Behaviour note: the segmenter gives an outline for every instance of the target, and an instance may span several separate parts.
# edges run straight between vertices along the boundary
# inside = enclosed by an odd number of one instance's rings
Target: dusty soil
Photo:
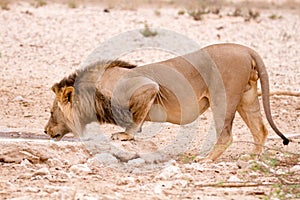
[[[300,91],[300,14],[299,10],[283,8],[263,9],[255,8],[261,15],[256,18],[250,15],[247,9],[243,9],[241,14],[235,13],[236,8],[228,6],[221,8],[219,14],[210,13],[201,16],[202,20],[196,21],[181,7],[139,7],[124,9],[109,7],[109,12],[103,12],[106,6],[94,5],[79,6],[74,9],[67,5],[53,3],[39,7],[24,3],[9,5],[10,10],[0,10],[0,138],[0,199],[162,199],[300,199],[300,143],[300,101],[297,95]],[[259,52],[268,67],[271,91],[293,91],[296,95],[275,95],[271,97],[272,112],[275,122],[284,133],[293,140],[286,148],[268,125],[269,135],[263,156],[253,160],[249,155],[253,146],[251,134],[237,114],[234,124],[234,142],[226,152],[214,163],[192,163],[194,156],[199,151],[210,125],[211,115],[209,111],[202,116],[190,127],[181,127],[169,124],[160,125],[146,124],[146,130],[153,130],[150,135],[140,135],[141,140],[136,142],[113,142],[109,140],[110,134],[122,129],[110,125],[95,126],[90,129],[100,134],[100,140],[76,139],[71,134],[59,142],[50,141],[43,133],[43,128],[49,118],[49,109],[54,96],[50,89],[53,84],[76,69],[99,44],[125,31],[144,28],[146,23],[153,29],[163,28],[178,32],[196,41],[202,46],[216,43],[231,42],[243,44],[253,48]],[[155,50],[140,50],[125,56],[130,62],[143,64],[164,59],[171,55]],[[184,144],[168,149],[183,132],[196,133],[185,137],[195,137]],[[166,157],[157,157],[156,153],[167,149],[168,153],[179,148],[183,152],[179,155],[173,155]],[[136,158],[129,153],[142,151],[144,157]],[[184,150],[178,147],[187,145]]]

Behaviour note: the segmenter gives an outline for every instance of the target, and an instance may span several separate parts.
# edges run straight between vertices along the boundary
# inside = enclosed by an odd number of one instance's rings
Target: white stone
[[[50,158],[52,159],[48,159],[47,164],[48,162],[49,167],[58,168],[62,168],[64,164],[63,163],[62,161],[56,158]]]
[[[192,163],[190,164],[186,164],[185,167],[189,169],[192,169],[197,171],[202,172],[206,170],[208,170],[204,167],[203,166],[203,165],[199,163]]]
[[[17,101],[23,101],[25,99],[21,96],[17,96],[12,100]]]
[[[162,192],[162,188],[160,187],[163,187],[159,184],[157,184],[154,188],[154,193],[157,194],[161,194]]]
[[[36,171],[32,176],[45,176],[50,175],[50,170],[49,172],[48,168],[44,167],[45,168],[41,168]]]
[[[254,172],[250,172],[249,175],[251,178],[256,178],[260,175],[258,173]]]
[[[245,155],[241,155],[239,159],[239,160],[248,162],[248,161],[252,160],[252,159],[251,155],[247,154],[243,154]]]
[[[145,160],[141,158],[136,158],[138,159],[129,160],[128,163],[129,165],[136,166],[140,166],[144,164],[145,162]]]
[[[244,169],[248,167],[249,166],[249,162],[245,161],[246,160],[239,159],[236,164],[239,168]]]
[[[124,178],[120,178],[122,179],[118,180],[117,185],[126,185],[135,183],[135,179],[132,177],[126,177]]]
[[[33,166],[27,159],[23,159],[20,164],[22,166],[27,169],[32,169],[32,165]]]
[[[92,172],[91,169],[86,165],[88,164],[77,164],[72,166],[71,165],[70,170],[71,172],[78,175],[81,174],[79,175],[84,174],[88,174]]]
[[[281,169],[277,169],[279,170],[276,170],[276,174],[281,175],[286,174],[286,172]]]
[[[178,174],[181,174],[181,171],[179,167],[177,166],[172,165],[168,166],[162,170],[162,171],[158,176],[157,174],[156,179],[166,180],[171,178]]]
[[[227,181],[230,182],[241,182],[241,179],[240,179],[236,176],[233,175],[229,177]]]
[[[107,153],[100,153],[102,154],[97,154],[93,157],[101,164],[114,164],[119,162],[118,159],[111,154]]]
[[[291,168],[290,167],[290,172],[296,173],[294,172],[300,172],[300,165],[298,165],[300,164],[296,165]]]

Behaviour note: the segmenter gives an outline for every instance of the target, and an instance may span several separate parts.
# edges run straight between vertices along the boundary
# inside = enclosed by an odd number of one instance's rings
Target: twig
[[[250,187],[267,186],[271,186],[275,184],[270,182],[265,183],[257,182],[218,182],[216,183],[209,183],[195,184],[196,187],[233,187],[237,188],[244,187]],[[295,185],[294,183],[293,185]]]
[[[271,91],[269,95],[272,96],[276,95],[281,96],[291,96],[300,97],[300,92],[288,91],[282,91],[278,90],[280,91]],[[258,94],[260,97],[262,93],[261,92],[260,90],[258,93]]]
[[[248,141],[235,141],[231,143],[245,143],[255,145],[261,146],[265,149],[268,150],[277,151],[281,153],[287,153],[291,155],[293,155],[300,156],[300,154],[298,153],[296,153],[288,151],[284,151],[276,148],[272,148],[265,145],[258,144],[254,142]]]

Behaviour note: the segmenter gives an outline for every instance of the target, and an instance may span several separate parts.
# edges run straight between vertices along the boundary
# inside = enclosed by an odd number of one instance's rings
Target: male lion
[[[232,124],[237,110],[253,134],[255,145],[253,154],[261,154],[268,133],[261,116],[257,89],[257,80],[260,79],[263,105],[267,119],[273,129],[283,140],[283,144],[287,145],[289,141],[277,128],[272,120],[269,99],[269,81],[265,66],[260,56],[250,48],[235,44],[218,44],[209,46],[192,53],[160,62],[138,67],[122,61],[100,62],[91,65],[74,73],[53,85],[52,89],[56,95],[51,111],[51,116],[45,128],[45,133],[58,140],[62,138],[66,133],[71,132],[77,135],[83,133],[86,124],[97,121],[101,124],[106,123],[116,124],[125,128],[124,132],[112,134],[112,139],[127,140],[134,140],[134,134],[140,130],[144,121],[163,122],[170,122],[176,124],[186,124],[192,122],[210,106],[212,110],[218,139],[215,145],[206,158],[214,161],[221,155],[232,142]]]

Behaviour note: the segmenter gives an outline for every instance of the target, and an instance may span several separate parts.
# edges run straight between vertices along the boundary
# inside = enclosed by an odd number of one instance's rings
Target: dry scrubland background
[[[239,43],[254,48],[263,58],[267,66],[270,77],[271,91],[287,91],[300,92],[300,9],[298,1],[271,1],[263,2],[253,1],[249,3],[241,1],[230,2],[210,1],[111,1],[48,1],[44,0],[26,1],[0,1],[0,135],[23,137],[30,135],[43,136],[43,128],[49,118],[49,110],[54,96],[50,89],[53,84],[79,67],[80,63],[102,42],[123,32],[135,29],[145,29],[149,33],[158,28],[163,28],[178,32],[196,41],[202,46],[217,43],[230,42]],[[250,151],[252,138],[247,128],[237,115],[234,124],[234,143],[216,163],[212,164],[191,163],[193,156],[199,149],[199,142],[195,141],[190,150],[167,164],[146,164],[141,159],[130,163],[119,163],[112,157],[102,163],[89,153],[81,142],[15,141],[0,139],[0,199],[12,198],[27,199],[37,198],[66,199],[121,199],[130,198],[167,199],[171,198],[214,199],[273,199],[300,198],[299,184],[300,180],[299,139],[300,127],[300,113],[299,96],[271,96],[272,111],[274,119],[282,131],[293,137],[293,141],[289,147],[283,147],[280,140],[268,126],[270,135],[265,148],[266,153],[257,161],[244,161],[241,155]],[[123,57],[132,63],[143,64],[161,60],[171,56],[161,51],[145,50],[132,53]],[[151,149],[159,148],[171,142],[179,127],[167,124],[165,129],[151,138]],[[203,137],[209,127],[210,111],[199,118],[198,135]],[[102,126],[101,131],[108,135],[122,129],[112,126]],[[142,168],[152,168],[157,170],[151,170],[147,173],[139,173]],[[122,170],[111,168],[106,161],[113,163]],[[166,168],[156,168],[166,165]]]

